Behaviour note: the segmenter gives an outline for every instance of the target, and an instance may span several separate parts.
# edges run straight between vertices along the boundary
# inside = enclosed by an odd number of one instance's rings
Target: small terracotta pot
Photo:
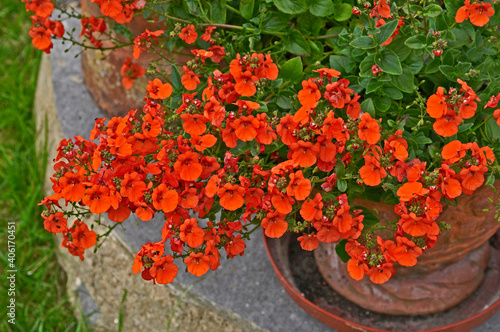
[[[468,331],[480,325],[500,310],[500,230],[492,239],[490,248],[491,254],[483,282],[473,294],[458,305],[442,313],[417,316],[394,316],[368,312],[338,295],[332,296],[335,292],[318,274],[318,267],[312,254],[301,249],[293,234],[285,233],[281,238],[275,239],[268,238],[263,232],[264,243],[274,270],[280,283],[288,294],[299,306],[313,317],[328,326],[340,332],[358,332],[362,331],[379,332],[409,331],[432,332],[461,332]],[[301,275],[296,271],[306,271],[312,279],[316,279],[315,283]],[[304,284],[314,289],[315,297],[311,298],[308,289],[303,288]],[[298,252],[298,257],[293,253]]]
[[[97,105],[103,110],[107,117],[119,116],[123,116],[133,109],[142,108],[143,104],[143,99],[146,94],[146,86],[150,77],[144,76],[137,79],[131,89],[125,89],[121,82],[122,77],[120,71],[125,60],[132,57],[133,46],[129,46],[110,51],[104,51],[89,49],[83,50],[82,55],[82,71],[84,80],[88,90],[93,97]],[[141,16],[137,16],[132,19],[132,21],[126,24],[134,37],[147,30],[154,31],[158,30],[158,24],[148,22]],[[171,66],[154,54],[143,52],[139,58],[133,61],[146,68],[152,60],[157,60],[161,69],[165,69],[167,73],[171,73]],[[86,15],[102,16],[98,5],[90,0],[81,0],[82,13]],[[186,55],[170,54],[168,57],[177,63],[182,64],[192,59],[190,51],[186,48]],[[124,38],[117,35],[118,40]]]
[[[489,240],[496,232],[500,225],[494,217],[496,213],[494,204],[488,202],[488,198],[494,198],[493,189],[484,185],[469,196],[465,195],[459,198],[457,206],[445,206],[437,222],[444,221],[451,225],[451,229],[442,232],[434,248],[428,250],[419,258],[416,266],[408,268],[396,265],[396,274],[386,283],[379,285],[373,283],[366,277],[358,282],[349,276],[346,266],[335,253],[334,244],[321,243],[320,247],[315,251],[315,256],[320,272],[333,289],[349,300],[366,309],[377,312],[394,315],[420,315],[443,311],[456,305],[473,293],[483,280],[489,256]],[[382,220],[397,220],[393,205],[355,199],[353,206],[364,206],[373,211],[378,211]],[[500,180],[495,186],[500,190]]]

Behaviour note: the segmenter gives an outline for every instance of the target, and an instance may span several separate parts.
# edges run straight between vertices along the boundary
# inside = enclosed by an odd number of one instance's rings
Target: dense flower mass
[[[205,80],[209,83],[198,100],[195,94],[184,93],[180,106],[173,110],[181,119],[183,131],[175,133],[165,130],[165,108],[156,102],[169,97],[173,87],[158,80],[150,81],[141,120],[136,120],[136,110],[122,118],[98,119],[90,136],[96,143],[79,137],[61,142],[52,180],[55,194],[43,200],[49,211],[44,215],[46,229],[54,233],[63,232],[69,252],[83,257],[83,251],[95,243],[96,237],[81,221],[68,229],[63,213],[55,212],[61,198],[69,204],[81,203],[97,214],[107,213],[109,219],[119,224],[133,212],[143,221],[148,221],[157,213],[165,216],[161,243],[146,244],[136,256],[134,272],[142,271],[142,277],[164,283],[172,281],[178,270],[172,265],[173,259],[182,257],[190,273],[199,276],[218,267],[222,248],[230,258],[244,254],[248,231],[261,225],[269,237],[280,237],[288,230],[299,232],[302,249],[314,250],[320,242],[329,243],[347,239],[346,251],[349,255],[348,271],[356,280],[367,274],[374,283],[384,283],[394,274],[396,262],[404,266],[415,265],[419,256],[437,241],[440,230],[436,220],[442,210],[442,199],[454,200],[463,193],[470,194],[484,183],[484,174],[495,160],[491,148],[454,140],[443,147],[440,168],[428,169],[426,162],[409,158],[408,145],[402,130],[384,130],[377,119],[360,111],[359,98],[335,69],[319,68],[310,79],[302,81],[302,89],[296,93],[300,106],[295,113],[269,118],[262,111],[263,104],[245,98],[255,95],[259,81],[276,79],[278,71],[271,57],[253,53],[231,61],[228,74],[216,70]],[[360,174],[352,176],[360,184],[377,187],[389,177],[396,185],[399,202],[394,208],[400,218],[396,223],[395,241],[378,238],[375,246],[358,241],[365,230],[363,211],[353,207],[346,194],[338,191],[338,182],[343,180],[340,169],[357,169]],[[477,97],[467,84],[459,80],[462,88],[448,97],[441,88],[427,101],[429,115],[442,121],[449,111],[453,117],[467,118],[475,114]],[[192,216],[208,217],[222,207],[221,219],[212,219],[205,225]],[[280,154],[269,153],[272,163],[262,158],[273,146],[288,152]],[[173,255],[164,255],[163,243],[169,244]],[[194,89],[183,79],[184,88],[189,91]],[[459,123],[448,120],[454,131]],[[438,134],[442,135],[442,126],[434,126]],[[318,183],[324,191],[312,190]],[[301,215],[303,222],[297,223],[296,215]],[[249,151],[237,147],[250,147]]]
[[[49,20],[55,7],[50,0],[24,0],[26,9],[34,13],[30,34],[34,46],[49,54],[54,36],[100,52],[128,46],[128,54],[118,73],[124,88],[129,89],[146,74],[144,106],[121,117],[97,120],[88,140],[79,136],[60,142],[51,179],[54,194],[43,199],[45,230],[63,237],[62,245],[82,260],[86,249],[96,246],[112,229],[134,214],[143,222],[159,216],[163,223],[161,242],[145,243],[135,257],[131,270],[160,285],[172,282],[179,271],[176,263],[183,262],[188,272],[198,277],[220,266],[223,254],[229,258],[243,255],[251,233],[260,227],[268,237],[279,238],[289,231],[297,233],[301,248],[312,251],[322,243],[334,243],[342,249],[350,276],[358,281],[365,276],[378,285],[389,280],[400,266],[415,266],[420,256],[435,245],[446,225],[438,219],[445,206],[493,181],[500,170],[498,163],[500,116],[497,73],[489,73],[489,67],[498,69],[498,34],[492,28],[500,22],[494,15],[495,3],[466,0],[461,8],[450,2],[401,6],[385,0],[365,1],[361,9],[342,2],[345,11],[318,11],[309,1],[306,9],[275,7],[275,1],[260,2],[265,10],[233,9],[231,15],[214,3],[192,2],[184,8],[166,5],[164,14],[145,0],[95,0],[103,17],[80,17],[82,43],[67,35],[61,22]],[[354,203],[356,197],[383,199],[393,204],[397,220],[382,220],[373,212]],[[149,29],[133,34],[124,23],[130,22],[135,14],[155,12],[155,19],[148,18]],[[90,214],[105,214],[111,222],[107,233],[99,235],[84,217]],[[182,60],[175,58],[183,47]]]

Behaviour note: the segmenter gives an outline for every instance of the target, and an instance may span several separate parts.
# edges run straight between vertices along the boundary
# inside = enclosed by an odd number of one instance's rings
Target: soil
[[[399,316],[385,315],[368,311],[347,300],[333,290],[324,279],[318,269],[313,253],[301,249],[295,235],[290,241],[289,252],[290,266],[295,282],[303,296],[319,307],[337,316],[352,322],[372,328],[390,331],[419,331],[437,328],[458,322],[479,313],[500,299],[498,271],[499,265],[500,252],[492,241],[490,260],[483,285],[478,288],[468,299],[457,306],[446,311],[430,315],[416,316]]]

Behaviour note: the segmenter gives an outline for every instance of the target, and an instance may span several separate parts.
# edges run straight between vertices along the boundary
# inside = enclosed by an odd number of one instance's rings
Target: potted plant
[[[497,5],[487,1],[412,3],[405,1],[360,1],[357,8],[352,1],[275,0],[271,1],[112,1],[96,1],[103,17],[82,18],[83,34],[94,47],[111,50],[133,44],[132,53],[120,70],[123,85],[129,88],[137,77],[150,74],[142,110],[131,111],[125,116],[97,120],[88,140],[80,137],[60,142],[52,179],[54,194],[44,199],[44,225],[49,232],[64,234],[63,246],[83,260],[85,250],[95,246],[110,233],[97,234],[81,219],[88,214],[106,214],[111,221],[110,231],[133,213],[144,222],[161,213],[166,219],[160,243],[145,243],[134,259],[133,270],[145,279],[162,284],[171,282],[179,271],[174,261],[184,261],[189,273],[200,276],[219,267],[221,254],[231,258],[244,254],[246,239],[261,226],[268,237],[279,238],[289,231],[298,233],[301,248],[314,251],[321,243],[337,243],[334,250],[345,263],[346,273],[353,279],[380,285],[409,270],[419,271],[419,260],[432,262],[444,251],[453,251],[451,262],[480,247],[498,230],[498,203],[494,180],[499,177],[500,135],[500,73]],[[482,239],[457,256],[451,241],[441,241],[459,226],[455,220],[440,220],[440,215],[458,208],[479,189],[483,195],[475,215],[483,215]],[[87,44],[63,33],[60,23],[50,20],[51,1],[26,1],[26,7],[36,13],[31,34],[35,46],[49,52],[51,35],[88,48]],[[159,26],[132,36],[125,24],[132,16],[141,14]],[[182,64],[175,63],[169,53],[189,46],[192,59]],[[149,53],[159,57],[143,69],[133,61]],[[105,29],[105,20],[114,21],[112,28],[130,39],[124,42]],[[372,201],[386,202],[392,214],[372,205]],[[468,295],[478,286],[480,279],[468,287]]]

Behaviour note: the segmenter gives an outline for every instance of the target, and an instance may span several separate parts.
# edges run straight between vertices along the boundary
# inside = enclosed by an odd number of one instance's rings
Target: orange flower
[[[55,234],[58,233],[63,232],[67,230],[67,220],[64,216],[63,212],[57,212],[53,214],[52,214],[44,220],[44,228],[48,231]]]
[[[195,136],[199,136],[205,133],[206,129],[206,125],[204,124],[209,121],[208,120],[204,115],[198,114],[191,114],[185,113],[180,116],[183,122],[183,129],[189,134]]]
[[[246,245],[243,239],[241,239],[241,234],[237,234],[239,235],[235,238],[232,238],[230,242],[224,247],[229,257],[232,258],[236,256],[237,255],[243,255]]]
[[[295,201],[290,197],[286,195],[276,193],[272,196],[271,200],[272,204],[277,211],[281,213],[286,215],[292,211],[292,205]]]
[[[82,222],[78,222],[76,228],[75,226],[74,231],[72,235],[73,239],[73,244],[84,249],[87,249],[91,247],[96,244],[97,238],[95,231],[91,231],[86,224]]]
[[[237,76],[234,76],[236,83],[234,87],[237,93],[241,95],[242,96],[253,96],[256,92],[256,86],[254,82],[258,81],[258,78],[255,76],[249,71],[246,71]]]
[[[181,77],[181,82],[186,90],[187,90],[191,91],[196,89],[198,84],[200,83],[199,75],[197,75],[186,66],[183,66],[184,73]]]
[[[362,113],[361,120],[358,126],[359,127],[358,134],[361,140],[367,141],[368,144],[375,144],[379,141],[380,137],[380,127],[378,121],[372,119],[369,113]]]
[[[118,222],[122,222],[127,219],[130,215],[131,211],[128,207],[121,205],[119,205],[116,209],[112,207],[109,208],[107,212],[108,213],[108,217],[111,221]]]
[[[171,283],[174,279],[178,272],[178,267],[173,264],[173,258],[170,254],[166,256],[162,257],[154,263],[154,266],[150,268],[150,272],[151,276],[155,277],[156,282],[159,284],[166,284]]]
[[[437,119],[442,117],[447,108],[447,104],[444,97],[444,90],[442,87],[438,87],[437,92],[429,97],[427,101],[427,113],[433,118]]]
[[[392,263],[385,263],[380,266],[375,267],[370,269],[367,273],[370,277],[370,279],[373,283],[378,284],[382,284],[389,280],[394,274],[395,270]]]
[[[125,89],[130,89],[133,85],[136,78],[144,76],[146,72],[145,68],[137,64],[132,62],[131,58],[127,58],[122,66],[120,71],[122,75],[122,85],[123,85]]]
[[[180,39],[185,41],[187,44],[191,44],[195,42],[198,36],[198,34],[196,33],[194,25],[190,24],[186,26],[188,27],[182,29],[179,35],[179,37]]]
[[[300,243],[301,248],[304,250],[311,251],[315,249],[319,246],[319,242],[317,238],[314,234],[305,234],[302,236],[298,237],[298,239],[297,239]]]
[[[212,197],[218,192],[220,185],[220,180],[218,176],[217,175],[213,175],[209,180],[205,188],[205,195],[206,195],[211,198]]]
[[[461,23],[465,20],[469,18],[470,12],[470,0],[465,0],[464,2],[464,6],[460,7],[457,11],[455,18],[455,20],[457,23]]]
[[[287,195],[294,197],[298,200],[302,200],[306,199],[309,195],[311,191],[312,186],[310,180],[303,177],[303,172],[300,170],[295,173],[290,173],[290,181],[287,188]]]
[[[101,12],[104,16],[112,17],[116,16],[122,12],[123,7],[118,0],[114,0],[103,1],[100,8]]]
[[[289,146],[290,150],[291,158],[298,166],[303,167],[309,167],[315,164],[317,160],[316,156],[319,152],[319,145],[315,144],[314,146],[312,142],[305,142],[300,140],[296,143],[294,143]]]
[[[158,79],[154,79],[153,81],[149,81],[147,86],[146,88],[148,92],[150,97],[154,99],[165,99],[169,97],[171,95],[172,91],[172,86],[168,83],[163,83]]]
[[[188,272],[198,277],[199,277],[205,274],[209,269],[210,268],[209,263],[210,262],[209,258],[202,253],[198,253],[190,253],[190,256],[185,258],[184,262],[187,266]]]
[[[425,219],[416,215],[417,214],[413,213],[403,215],[399,222],[404,232],[412,236],[416,237],[425,235],[428,231],[428,226],[425,222]]]
[[[480,187],[484,182],[484,173],[488,171],[487,167],[481,165],[477,166],[472,165],[468,168],[463,168],[460,173],[462,177],[462,185],[466,190],[473,191]]]
[[[220,198],[220,205],[225,209],[230,211],[234,211],[243,206],[245,201],[243,196],[245,195],[245,189],[238,185],[233,185],[227,182],[223,187],[219,189],[217,194]]]
[[[365,266],[367,265],[357,259],[353,258],[350,258],[347,264],[347,268],[348,272],[351,277],[352,278],[358,281],[362,279],[364,279],[363,278],[365,274]]]
[[[494,10],[491,4],[485,2],[475,3],[469,6],[469,17],[470,21],[473,25],[481,27],[488,23],[490,17],[494,15]]]
[[[249,116],[242,116],[230,124],[234,130],[237,138],[243,141],[250,141],[254,139],[257,135],[257,130],[260,125],[260,121],[250,114]]]
[[[265,230],[266,237],[274,238],[278,238],[282,236],[286,232],[288,228],[288,223],[284,219],[285,215],[278,212],[268,212],[265,218],[262,219],[261,225]]]
[[[184,221],[180,228],[179,238],[183,241],[187,243],[191,248],[195,248],[201,246],[204,241],[205,233],[202,228],[199,227],[196,218],[192,218]]]
[[[210,42],[211,37],[211,33],[217,28],[214,26],[207,26],[205,29],[204,33],[200,39],[205,41]]]
[[[349,104],[351,100],[350,94],[355,92],[347,86],[351,83],[346,79],[340,79],[338,82],[331,83],[326,86],[326,91],[324,94],[325,99],[329,101],[333,107],[341,109],[347,104]]]
[[[265,61],[264,59],[264,55],[262,54],[255,54],[255,53],[251,55],[253,59],[256,55],[259,59],[259,63],[260,65],[256,68],[255,73],[255,74],[259,79],[261,78],[265,78],[270,80],[274,80],[277,79],[279,72],[277,65],[273,63],[273,61],[270,54],[265,55]]]
[[[301,105],[306,106],[314,107],[318,103],[317,102],[321,97],[321,93],[318,88],[316,84],[312,82],[312,79],[311,79],[307,81],[302,81],[302,85],[303,89],[299,91],[298,96],[299,101]]]
[[[162,183],[158,187],[154,189],[152,195],[153,205],[157,210],[161,210],[166,213],[173,211],[176,209],[179,199],[178,193],[174,190],[169,190],[166,185]]]
[[[69,201],[78,202],[85,194],[85,186],[82,182],[84,178],[82,174],[84,170],[82,168],[78,173],[74,173],[70,171],[64,173],[64,176],[59,179],[59,185],[62,189],[61,194],[62,197]]]
[[[413,198],[418,196],[422,196],[426,195],[429,191],[428,189],[423,188],[423,187],[422,183],[418,182],[408,182],[403,185],[397,190],[397,194],[402,202],[406,202],[411,200]]]
[[[300,214],[304,220],[309,221],[317,220],[321,219],[322,215],[322,210],[323,206],[322,197],[320,193],[317,193],[314,199],[312,200],[308,199],[304,202],[303,203],[300,212]]]
[[[359,173],[364,183],[370,186],[376,186],[380,184],[382,178],[386,177],[387,174],[384,168],[381,167],[379,162],[376,158],[372,156],[366,155],[365,158],[365,165],[360,168]]]
[[[445,159],[447,163],[454,163],[456,162],[465,156],[465,151],[462,147],[462,143],[458,140],[454,140],[444,146],[442,150],[441,156]]]
[[[443,117],[437,119],[433,126],[434,131],[439,135],[445,137],[450,137],[454,135],[458,132],[458,125],[462,122],[462,118],[456,115],[454,111],[448,108],[443,116]]]
[[[83,195],[82,201],[84,205],[89,206],[91,212],[97,214],[105,212],[110,208],[111,202],[109,196],[109,188],[104,186],[94,185],[92,187],[87,189],[84,197]]]
[[[196,150],[201,152],[208,148],[212,147],[217,142],[217,138],[214,135],[210,134],[205,134],[207,135],[199,136],[192,136],[191,141],[191,142],[195,147]]]
[[[391,17],[391,13],[390,7],[386,2],[386,0],[381,0],[379,1],[374,3],[374,6],[370,14],[370,17],[380,17],[389,18]]]
[[[186,153],[178,156],[177,160],[174,165],[174,170],[179,173],[181,179],[187,181],[194,181],[200,177],[202,170],[202,166],[199,162],[199,158],[198,154],[188,151]]]

